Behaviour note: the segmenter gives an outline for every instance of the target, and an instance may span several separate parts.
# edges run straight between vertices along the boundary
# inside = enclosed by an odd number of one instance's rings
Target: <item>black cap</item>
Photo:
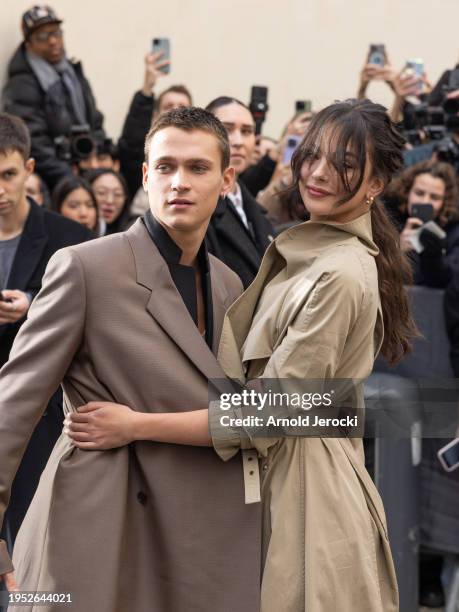
[[[35,5],[23,14],[21,22],[23,34],[25,39],[29,38],[29,37],[34,30],[43,25],[54,23],[60,24],[63,20],[60,20],[55,12],[51,7],[44,5]]]

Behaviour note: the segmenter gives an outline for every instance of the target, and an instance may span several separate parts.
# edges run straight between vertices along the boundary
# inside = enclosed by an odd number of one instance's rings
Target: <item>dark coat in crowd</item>
[[[137,91],[133,98],[127,115],[124,124],[121,136],[118,144],[120,164],[120,169],[127,182],[131,198],[134,197],[142,182],[142,165],[144,158],[144,144],[145,138],[152,122],[152,117],[154,106],[154,96],[145,96],[141,91]]]
[[[277,164],[266,154],[254,165],[250,166],[240,177],[244,184],[253,196],[256,197],[258,193],[268,185],[274,173]]]
[[[246,228],[231,201],[227,198],[219,200],[217,207],[211,219],[207,233],[206,238],[209,251],[229,266],[240,278],[246,289],[257,274],[264,252],[272,240],[275,234],[274,228],[266,216],[266,212],[253,197],[243,183],[240,182],[244,209],[250,226],[250,231]]]
[[[45,92],[27,60],[24,43],[22,43],[13,56],[8,66],[7,79],[2,98],[2,103],[5,111],[18,116],[24,120],[30,131],[32,139],[32,155],[36,161],[36,170],[51,189],[63,177],[71,172],[71,167],[66,161],[56,158],[55,138],[64,135],[68,135],[72,126],[76,124],[62,81],[58,80]],[[85,76],[80,62],[74,62],[72,66],[81,85],[86,108],[86,113],[90,131],[95,140],[101,143],[105,137],[103,126],[103,116],[98,109],[89,83]]]
[[[81,243],[93,237],[91,232],[81,225],[54,213],[45,210],[30,200],[31,207],[17,250],[9,278],[7,288],[19,290],[31,294],[34,298],[40,289],[45,269],[51,256],[60,248]],[[39,478],[51,451],[62,429],[62,395],[60,389],[52,398],[44,415],[38,423],[14,482],[7,518],[9,541],[13,542],[38,483]],[[0,367],[6,363],[14,340],[25,318],[14,324],[0,325]]]

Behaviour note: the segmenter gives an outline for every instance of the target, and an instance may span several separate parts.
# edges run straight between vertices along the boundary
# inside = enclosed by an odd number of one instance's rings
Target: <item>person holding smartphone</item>
[[[445,288],[455,272],[459,270],[459,226],[458,191],[455,173],[453,168],[450,164],[428,160],[407,168],[390,184],[384,196],[385,202],[389,212],[400,233],[400,244],[403,251],[408,254],[413,270],[414,284],[440,288]],[[421,246],[421,253],[415,250],[417,237]],[[437,227],[433,226],[428,222],[434,222]]]

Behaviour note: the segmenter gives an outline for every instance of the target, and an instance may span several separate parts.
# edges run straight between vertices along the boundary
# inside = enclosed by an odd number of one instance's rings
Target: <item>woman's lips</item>
[[[306,185],[306,189],[309,195],[314,198],[324,198],[331,195],[330,193],[326,191],[311,185]]]

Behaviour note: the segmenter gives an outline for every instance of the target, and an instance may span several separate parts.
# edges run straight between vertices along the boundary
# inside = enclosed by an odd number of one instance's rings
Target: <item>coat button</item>
[[[137,499],[141,505],[146,505],[148,499],[146,494],[142,491],[139,491],[137,495]]]
[[[264,464],[262,468],[264,470],[262,471],[267,471],[268,469],[268,464]]]

